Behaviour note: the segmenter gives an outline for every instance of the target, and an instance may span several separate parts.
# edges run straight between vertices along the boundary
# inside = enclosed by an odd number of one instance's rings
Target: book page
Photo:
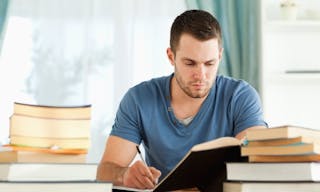
[[[198,144],[193,147],[192,147],[191,151],[198,151],[211,149],[215,148],[219,148],[229,146],[233,146],[240,145],[241,143],[241,141],[233,137],[223,137],[214,140]]]

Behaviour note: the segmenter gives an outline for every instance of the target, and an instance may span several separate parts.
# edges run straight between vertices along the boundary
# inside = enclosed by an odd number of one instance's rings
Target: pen
[[[146,166],[147,164],[144,159],[142,155],[138,145],[137,144],[136,148],[139,155],[141,159],[144,163]]]
[[[139,155],[144,164],[148,167],[148,166],[142,155],[138,145],[136,145],[136,148]],[[154,181],[152,182],[156,185],[158,182],[158,178]]]

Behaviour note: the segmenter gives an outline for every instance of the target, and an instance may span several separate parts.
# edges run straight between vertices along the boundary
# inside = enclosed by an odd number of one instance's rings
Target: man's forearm
[[[106,163],[100,163],[97,170],[97,177],[96,175],[97,180],[102,181],[110,181],[115,185],[122,186],[123,184],[123,176],[126,171],[127,171],[128,167],[122,167],[114,163],[108,162],[104,162]]]

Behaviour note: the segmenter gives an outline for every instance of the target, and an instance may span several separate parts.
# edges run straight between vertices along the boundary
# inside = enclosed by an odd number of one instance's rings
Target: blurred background
[[[118,105],[124,93],[135,84],[152,78],[171,74],[173,70],[166,56],[166,49],[169,45],[170,27],[175,17],[187,9],[201,9],[209,11],[218,18],[222,26],[225,51],[219,73],[246,80],[251,83],[261,95],[266,120],[270,126],[291,124],[320,129],[320,120],[318,120],[320,105],[320,63],[318,58],[320,47],[320,1],[316,0],[165,0],[158,1],[149,0],[0,0],[0,143],[8,142],[9,126],[9,118],[13,111],[13,102],[59,106],[92,104],[92,116],[91,131],[92,145],[88,157],[88,162],[98,162],[101,157],[107,137],[112,126]]]

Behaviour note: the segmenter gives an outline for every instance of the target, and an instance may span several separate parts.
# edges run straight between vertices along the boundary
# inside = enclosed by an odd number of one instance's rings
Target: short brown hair
[[[195,38],[199,40],[208,40],[213,38],[217,38],[220,48],[222,45],[222,38],[221,29],[219,23],[215,17],[214,17],[208,12],[201,10],[189,10],[176,17],[171,27],[170,44],[171,50],[175,53],[178,47],[179,42],[181,35],[185,33],[191,35]]]

